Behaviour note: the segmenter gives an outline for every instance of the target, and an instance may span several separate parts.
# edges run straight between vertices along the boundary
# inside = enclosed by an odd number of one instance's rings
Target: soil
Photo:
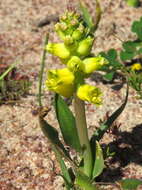
[[[40,68],[41,57],[43,49],[43,45],[46,34],[49,33],[49,41],[58,41],[57,37],[53,31],[54,21],[58,19],[58,16],[64,12],[69,1],[63,0],[0,0],[0,62],[10,64],[16,61],[20,62],[17,66],[20,72],[26,74],[30,77],[32,84],[29,94],[18,101],[15,104],[9,105],[4,104],[0,106],[0,190],[63,190],[63,181],[61,177],[55,174],[60,172],[59,167],[55,159],[54,153],[52,151],[47,138],[43,135],[39,126],[38,119],[35,113],[38,106],[37,98],[38,86],[38,75]],[[101,141],[102,147],[110,146],[111,151],[116,153],[113,157],[106,160],[106,167],[103,173],[97,180],[99,182],[111,183],[124,178],[133,178],[142,179],[142,121],[141,117],[142,113],[142,100],[136,99],[136,94],[132,88],[130,92],[128,103],[123,113],[117,121],[116,126],[120,125],[119,130],[107,132]],[[134,34],[129,30],[133,21],[139,19],[142,15],[142,5],[138,8],[128,7],[124,0],[103,0],[101,4],[103,12],[101,21],[98,29],[96,33],[96,38],[94,46],[95,53],[113,48],[120,50],[122,41],[135,38]],[[103,106],[97,108],[90,104],[86,104],[86,112],[89,131],[90,136],[99,125],[99,121],[105,117],[106,113],[115,111],[123,102],[126,92],[126,85],[120,89],[115,87],[119,85],[119,81],[114,84],[107,84],[94,80],[93,77],[89,80],[90,84],[99,86],[102,89],[104,96]],[[50,68],[61,67],[60,63],[55,57],[48,55],[46,62],[46,69]],[[44,94],[43,99],[45,106],[51,107],[52,93],[44,90]],[[47,117],[49,123],[58,129],[58,125],[55,119],[54,112],[50,111]],[[89,8],[94,17],[94,0],[85,0]],[[103,189],[112,190],[119,189],[112,185],[105,185]],[[41,26],[44,20],[48,20],[48,25]],[[74,6],[78,1],[71,1]]]

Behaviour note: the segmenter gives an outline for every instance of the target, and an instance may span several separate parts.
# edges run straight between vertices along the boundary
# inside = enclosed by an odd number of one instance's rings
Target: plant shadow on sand
[[[106,167],[103,172],[97,179],[96,181],[99,182],[114,182],[119,180],[123,178],[121,177],[124,177],[123,170],[125,171],[125,169],[122,169],[131,163],[134,163],[142,166],[142,124],[138,124],[140,125],[136,125],[131,132],[124,132],[118,131],[118,133],[116,137],[115,135],[115,140],[107,145],[105,144],[103,144],[101,145],[105,148],[107,146],[110,148],[110,152],[115,152],[115,155],[110,158],[109,159],[106,164]],[[126,178],[130,177],[125,175]]]

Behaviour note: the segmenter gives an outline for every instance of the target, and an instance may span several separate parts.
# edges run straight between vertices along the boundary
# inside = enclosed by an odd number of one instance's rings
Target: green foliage
[[[85,6],[83,2],[80,2],[80,9],[82,13],[83,19],[85,23],[89,29],[89,31],[93,31],[94,29],[94,24],[91,16],[88,10]]]
[[[140,2],[139,0],[125,0],[128,5],[128,6],[135,7],[135,8],[139,6]]]
[[[96,14],[95,16],[95,20],[93,20],[93,19],[89,12],[87,7],[86,7],[82,1],[80,1],[80,9],[82,13],[83,19],[85,23],[88,27],[89,31],[88,32],[92,33],[93,36],[94,34],[94,33],[97,29],[99,22],[101,18],[101,9],[100,5],[99,0],[96,0],[96,5],[95,10]]]
[[[94,185],[93,185],[91,181],[88,177],[89,176],[87,176],[81,172],[77,172],[77,174],[76,178],[75,183],[77,186],[78,187],[82,189],[80,190],[98,190],[98,188]]]
[[[123,104],[114,112],[112,114],[107,120],[108,121],[106,121],[102,124],[101,125],[96,131],[94,135],[94,137],[93,135],[91,141],[93,144],[94,140],[98,140],[98,141],[102,138],[106,131],[110,128],[113,123],[120,115],[123,111],[127,103],[128,97],[128,92],[129,94],[128,87],[127,85],[127,90],[125,99]]]
[[[142,73],[141,69],[133,69],[133,65],[137,64],[136,63],[142,64],[141,55],[142,57],[142,18],[141,16],[140,20],[136,21],[133,22],[131,29],[136,35],[136,40],[130,40],[122,43],[122,49],[119,54],[115,49],[111,49],[107,51],[109,52],[101,52],[100,54],[104,57],[109,61],[109,67],[104,65],[102,69],[105,73],[103,76],[104,79],[108,81],[113,81],[113,80],[118,72],[122,74],[128,81],[130,86],[135,89],[140,97],[141,99],[142,97]]]
[[[96,142],[96,152],[94,165],[93,170],[93,174],[92,178],[94,179],[101,174],[105,166],[104,163],[103,152],[101,148],[101,147],[97,141]]]
[[[141,72],[137,72],[137,71],[132,70],[130,71],[129,71],[125,74],[127,74],[128,81],[131,87],[136,90],[139,96],[139,98],[141,98],[142,100],[142,73]]]
[[[132,32],[136,33],[138,38],[138,39],[142,40],[142,16],[139,21],[134,21],[131,28]]]
[[[13,103],[20,99],[20,97],[26,95],[29,91],[31,84],[30,80],[29,82],[29,77],[26,75],[21,74],[17,69],[16,67],[15,67],[17,63],[15,63],[10,66],[9,66],[6,64],[0,64],[0,104],[7,103]]]
[[[54,102],[56,114],[60,127],[65,143],[70,146],[74,149],[79,152],[81,152],[81,148],[77,131],[75,121],[75,119],[72,113],[63,99],[57,93],[55,96],[55,104]]]
[[[124,190],[136,190],[140,184],[141,185],[142,185],[142,181],[137,179],[125,179],[123,180],[122,180],[118,182],[123,189]]]
[[[102,72],[103,70],[106,74],[102,77],[105,77],[103,78],[109,81],[112,81],[114,77],[114,73],[115,74],[117,70],[121,69],[123,65],[119,62],[117,57],[118,55],[117,56],[117,51],[114,49],[110,49],[107,53],[103,52],[100,53],[100,55],[104,57],[109,61],[109,65],[103,66],[102,68]]]

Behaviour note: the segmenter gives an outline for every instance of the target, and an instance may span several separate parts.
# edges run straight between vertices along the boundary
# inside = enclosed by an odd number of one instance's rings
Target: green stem
[[[39,76],[39,87],[38,92],[39,90],[38,97],[39,106],[42,107],[41,94],[42,96],[42,87],[43,75],[45,64],[46,55],[47,51],[46,51],[45,47],[48,42],[48,35],[47,33],[44,44],[44,48],[42,57],[41,62],[41,66]]]
[[[76,125],[78,133],[81,146],[83,148],[83,152],[84,168],[84,173],[90,178],[91,178],[93,163],[92,154],[89,140],[88,135],[86,119],[85,110],[85,106],[84,101],[80,100],[75,94],[74,99],[74,106],[76,122]]]

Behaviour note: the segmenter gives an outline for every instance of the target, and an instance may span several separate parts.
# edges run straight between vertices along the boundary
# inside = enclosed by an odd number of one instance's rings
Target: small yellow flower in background
[[[103,65],[108,64],[108,61],[103,57],[99,56],[97,57],[93,57],[87,58],[83,60],[83,72],[87,74],[89,74],[95,71],[100,69]]]
[[[78,45],[77,53],[82,56],[86,56],[90,54],[94,39],[89,36],[87,38],[79,42],[79,47]]]
[[[132,65],[131,68],[133,70],[137,71],[142,70],[142,65],[140,63],[136,63]]]
[[[67,62],[67,66],[70,70],[74,72],[78,71],[82,71],[83,69],[83,64],[80,58],[76,56],[72,56],[70,60]]]
[[[67,48],[64,43],[48,43],[46,47],[46,50],[50,53],[56,56],[57,56],[62,59],[68,59],[70,56],[70,52]]]
[[[63,69],[49,70],[47,75],[46,85],[48,89],[53,91],[65,97],[69,97],[73,95],[74,91],[74,77],[73,73],[66,68]]]
[[[98,106],[102,104],[102,100],[101,97],[102,93],[98,87],[97,89],[97,87],[86,84],[82,85],[77,89],[77,95],[81,100],[90,102]]]

